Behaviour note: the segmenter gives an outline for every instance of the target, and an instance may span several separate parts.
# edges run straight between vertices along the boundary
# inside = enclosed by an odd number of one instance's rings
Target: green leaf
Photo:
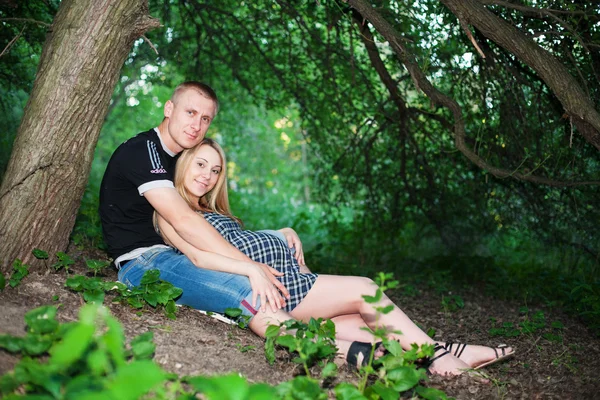
[[[416,386],[421,378],[421,373],[416,370],[414,366],[401,366],[389,371],[388,372],[388,378],[393,384],[392,386],[395,391],[399,392],[403,392],[408,390]]]
[[[391,388],[384,386],[379,380],[372,385],[372,389],[384,400],[398,400],[399,396],[398,391],[395,390]]]
[[[47,259],[49,258],[49,254],[47,252],[37,248],[35,248],[32,250],[32,254],[38,259]]]
[[[58,326],[58,322],[55,318],[57,311],[57,307],[53,306],[42,306],[27,312],[24,318],[30,332],[43,334],[47,333],[54,332]]]
[[[564,328],[564,324],[560,321],[554,321],[551,323],[551,327],[557,329],[562,329]]]
[[[296,376],[291,380],[283,383],[277,386],[277,391],[280,398],[291,399],[305,399],[309,400],[318,399],[327,399],[327,395],[321,388],[318,382],[310,377],[302,376]]]
[[[367,398],[359,391],[357,387],[349,383],[344,382],[337,385],[334,390],[336,397],[336,399],[341,400],[367,400]]]
[[[144,300],[150,305],[153,307],[156,307],[158,302],[156,293],[152,292],[148,292],[143,295]]]
[[[153,362],[148,360],[142,360],[126,364],[120,367],[106,386],[110,397],[121,400],[136,400],[166,379],[166,374],[162,369]]]
[[[24,345],[24,339],[21,337],[17,337],[10,335],[2,334],[0,337],[0,347],[8,351],[8,352],[15,353],[21,351]]]
[[[233,373],[225,376],[205,377],[194,377],[187,380],[187,382],[199,392],[205,395],[207,399],[214,400],[244,400],[248,398],[249,386],[246,380],[237,374]]]
[[[235,318],[240,316],[241,314],[242,316],[242,310],[239,308],[226,308],[225,311],[225,315],[231,318]]]
[[[112,316],[108,315],[105,319],[105,322],[108,329],[104,335],[102,336],[100,340],[105,346],[116,365],[120,366],[125,364],[124,347],[124,335],[122,325]]]
[[[95,332],[95,321],[99,311],[99,307],[95,305],[85,305],[80,309],[79,316],[79,322],[66,332],[62,340],[50,348],[50,364],[56,364],[62,371],[81,358],[83,354],[91,343]]]
[[[272,338],[278,336],[280,332],[280,327],[276,325],[269,325],[266,330],[265,333],[265,337],[268,338]]]
[[[132,346],[132,351],[135,359],[139,360],[142,359],[148,359],[152,358],[156,348],[155,344],[152,342],[140,342]]]
[[[4,289],[6,285],[6,279],[3,273],[1,271],[0,273],[0,291],[1,293]]]
[[[134,357],[134,358],[138,359],[142,359],[151,358],[155,351],[156,347],[152,340],[154,334],[152,331],[148,331],[134,338],[130,343]]]
[[[133,297],[128,297],[127,301],[129,305],[130,305],[134,308],[138,309],[143,307],[144,305],[144,304],[140,299],[140,297],[136,296],[131,296]]]
[[[9,280],[9,285],[13,288],[19,285],[23,278],[29,274],[29,266],[21,263],[23,262],[19,259],[15,259],[13,263],[13,272]]]
[[[383,314],[387,314],[394,310],[395,306],[393,304],[385,307],[379,308],[381,307],[377,307],[378,311],[382,313]]]
[[[168,318],[169,317],[171,319],[175,319],[176,311],[177,313],[177,308],[176,304],[173,300],[169,300],[166,305],[165,308],[165,312]]]
[[[65,286],[75,291],[82,291],[84,283],[88,278],[84,276],[80,275],[74,275],[76,276],[71,276],[66,279]]]
[[[0,393],[5,394],[12,392],[20,386],[20,383],[16,381],[13,375],[9,373],[6,374],[1,376],[0,377]]]
[[[86,262],[87,267],[95,271],[99,271],[109,266],[110,262],[106,260],[87,259]]]
[[[103,290],[99,289],[92,289],[90,290],[84,290],[83,295],[85,301],[89,303],[102,304],[104,300],[105,296],[105,292]]]
[[[375,295],[375,296],[362,295],[363,299],[368,303],[370,304],[379,302],[381,300],[383,295],[383,291],[379,288],[377,288]]]
[[[254,384],[250,387],[247,395],[245,400],[272,400],[276,398],[276,392],[275,388],[267,384],[261,383],[257,383],[259,384]]]
[[[277,336],[275,341],[277,344],[286,347],[291,352],[293,352],[297,350],[296,339],[291,335],[285,335],[281,336]]]
[[[140,285],[145,285],[157,282],[159,279],[160,275],[160,271],[157,269],[153,269],[146,271],[142,277],[141,282],[140,280]]]
[[[93,375],[97,376],[101,376],[109,372],[111,367],[108,355],[104,350],[96,349],[89,353],[87,357],[87,363],[88,367]]]
[[[417,386],[416,388],[416,392],[422,397],[427,400],[447,400],[448,398],[446,394],[442,391],[434,388],[428,387],[428,388],[421,386]]]
[[[322,370],[320,375],[324,378],[333,377],[337,375],[338,368],[336,364],[332,362],[328,362]]]
[[[39,355],[45,353],[52,346],[53,342],[52,338],[48,336],[43,336],[27,334],[23,341],[23,350],[26,354],[31,355]]]
[[[115,290],[120,293],[126,291],[128,291],[128,287],[124,284],[120,282],[105,281],[107,282],[104,282],[104,291],[108,291]]]
[[[274,338],[275,337],[267,337],[266,341],[265,342],[265,356],[270,365],[274,364],[275,359]]]

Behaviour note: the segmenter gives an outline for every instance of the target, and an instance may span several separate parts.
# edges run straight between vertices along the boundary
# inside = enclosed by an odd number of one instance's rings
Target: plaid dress
[[[286,243],[276,236],[263,232],[256,232],[245,230],[234,220],[226,216],[215,213],[203,213],[204,218],[229,242],[255,262],[263,263],[283,273],[283,276],[277,278],[286,288],[290,294],[290,298],[286,302],[285,311],[292,311],[303,299],[311,288],[317,278],[317,274],[309,273],[301,273],[299,264],[292,254]]]

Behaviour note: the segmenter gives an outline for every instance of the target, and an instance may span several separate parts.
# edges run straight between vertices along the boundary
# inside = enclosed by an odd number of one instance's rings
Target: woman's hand
[[[290,248],[294,248],[295,250],[294,256],[298,262],[301,266],[305,266],[304,256],[302,247],[302,243],[297,233],[293,229],[288,227],[289,228],[283,228],[279,230],[285,237]]]
[[[269,303],[273,312],[275,312],[285,306],[285,300],[282,296],[282,292],[286,298],[290,298],[289,293],[282,283],[275,278],[284,274],[264,264],[257,263],[253,263],[250,268],[248,274],[253,293],[252,306],[256,308],[256,299],[260,296],[261,309],[264,313],[266,310],[267,302]]]

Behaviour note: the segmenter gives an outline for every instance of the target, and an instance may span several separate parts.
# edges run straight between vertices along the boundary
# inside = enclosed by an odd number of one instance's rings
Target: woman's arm
[[[292,228],[287,227],[278,230],[285,236],[289,247],[294,249],[294,256],[298,262],[300,266],[300,271],[306,273],[310,273],[310,270],[306,267],[304,257],[302,246],[302,243],[298,235]]]
[[[192,263],[198,267],[223,272],[248,276],[253,292],[253,302],[252,306],[256,308],[256,299],[260,296],[261,304],[261,309],[265,311],[267,301],[271,306],[274,313],[285,305],[285,301],[281,295],[280,291],[289,299],[289,294],[285,287],[274,277],[284,275],[273,268],[266,265],[251,261],[243,261],[234,259],[218,254],[197,249],[179,236],[172,226],[163,218],[158,214],[158,224],[163,238],[188,257]]]

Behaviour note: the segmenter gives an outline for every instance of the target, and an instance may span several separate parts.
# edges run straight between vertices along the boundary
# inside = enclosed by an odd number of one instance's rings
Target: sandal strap
[[[435,353],[441,350],[444,350],[444,352],[429,359],[428,364],[430,366],[437,360],[448,354],[450,354],[450,351],[446,350],[445,347],[440,345],[436,344],[434,348],[434,356],[435,354]]]
[[[466,348],[468,344],[447,342],[444,348],[449,351],[452,352],[452,348],[456,343],[456,348],[453,355],[458,358],[460,358],[460,357]]]
[[[496,358],[504,357],[506,355],[506,351],[505,350],[508,346],[505,344],[501,344],[494,348],[494,353],[495,351]],[[501,349],[502,353],[501,357],[498,353],[497,349]]]

